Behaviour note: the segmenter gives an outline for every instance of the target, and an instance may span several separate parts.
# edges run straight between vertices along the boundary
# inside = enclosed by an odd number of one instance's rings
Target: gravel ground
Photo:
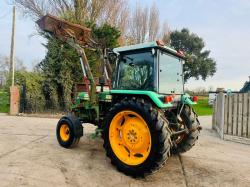
[[[55,135],[55,129],[58,119],[37,118],[23,117],[15,117],[0,115],[0,186],[82,186],[86,187],[91,186],[166,186],[241,186],[250,186],[250,146],[221,140],[217,136],[215,132],[211,130],[211,116],[199,117],[203,128],[197,144],[193,149],[186,153],[179,156],[172,156],[164,167],[159,172],[142,179],[135,179],[118,172],[110,163],[110,161],[105,155],[104,149],[102,147],[102,140],[98,138],[94,140],[90,138],[90,134],[94,132],[95,127],[85,124],[85,134],[76,148],[72,149],[64,149],[58,145]]]

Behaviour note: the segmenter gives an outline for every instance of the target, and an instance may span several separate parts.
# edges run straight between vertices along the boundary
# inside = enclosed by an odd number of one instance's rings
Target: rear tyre
[[[164,116],[158,110],[142,100],[125,99],[115,105],[110,111],[106,119],[106,122],[103,133],[104,143],[104,147],[106,151],[106,155],[111,159],[111,163],[115,165],[119,171],[132,176],[142,176],[154,172],[163,166],[170,155],[170,133],[167,128],[168,123]]]
[[[66,148],[70,148],[75,146],[79,143],[80,137],[76,137],[75,133],[74,132],[74,123],[73,125],[72,120],[68,119],[71,117],[64,117],[60,119],[57,125],[56,132],[58,142],[62,147]]]
[[[178,137],[179,139],[179,141],[177,141],[177,145],[172,147],[172,153],[174,154],[183,153],[189,151],[195,144],[198,139],[199,133],[199,128],[198,128],[200,124],[199,123],[197,115],[191,107],[187,105],[185,105],[181,114],[182,124],[187,128],[190,130],[189,134],[184,134],[180,137]]]

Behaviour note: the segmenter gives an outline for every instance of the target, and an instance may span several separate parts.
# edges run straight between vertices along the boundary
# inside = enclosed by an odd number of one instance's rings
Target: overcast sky
[[[193,89],[197,87],[222,87],[229,89],[237,90],[241,88],[250,75],[250,43],[250,0],[194,0],[190,1],[184,0],[159,0],[155,1],[151,0],[138,1],[149,5],[156,2],[160,12],[160,18],[162,21],[166,20],[172,30],[179,29],[185,27],[197,34],[204,39],[207,49],[211,50],[211,55],[217,62],[217,71],[214,77],[208,78],[206,82],[194,80],[190,80],[186,86],[187,87]],[[37,35],[33,36],[36,31],[34,22],[28,18],[22,18],[20,13],[18,12],[16,38],[16,56],[22,60],[23,60],[26,66],[31,67],[34,62],[39,62],[44,56],[47,50],[40,44],[46,41]],[[10,51],[11,25],[11,15],[12,7],[2,0],[0,4],[0,55],[9,55]]]

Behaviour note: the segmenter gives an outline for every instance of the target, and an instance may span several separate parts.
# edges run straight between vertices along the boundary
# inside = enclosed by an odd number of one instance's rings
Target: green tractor
[[[97,134],[99,131],[104,141],[103,145],[107,156],[111,159],[111,163],[116,166],[118,170],[132,176],[143,176],[157,170],[163,166],[171,154],[176,154],[185,152],[191,149],[194,145],[201,129],[197,116],[192,107],[197,101],[197,97],[192,97],[184,93],[183,68],[185,58],[182,52],[176,51],[166,46],[159,41],[140,44],[116,48],[112,50],[105,50],[103,53],[103,76],[96,80],[92,74],[84,51],[85,47],[95,49],[96,44],[91,38],[90,30],[86,28],[61,20],[50,15],[47,15],[37,22],[43,31],[51,33],[56,37],[68,43],[78,51],[83,72],[83,83],[76,86],[71,114],[63,117],[58,122],[56,131],[57,139],[60,145],[66,148],[70,148],[77,144],[83,135],[83,123],[90,123],[97,126]],[[111,69],[111,64],[115,64],[114,70]]]

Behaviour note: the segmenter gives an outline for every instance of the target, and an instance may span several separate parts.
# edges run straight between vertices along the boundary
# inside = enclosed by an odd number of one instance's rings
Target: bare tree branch
[[[140,43],[150,41],[154,41],[161,37],[160,28],[160,24],[159,13],[158,9],[155,4],[152,5],[148,11],[147,7],[138,6],[138,3],[131,18],[130,19],[130,27],[129,25],[130,30],[128,38],[129,38],[129,43]]]
[[[130,21],[130,36],[134,42],[132,43],[141,43],[146,41],[148,32],[148,8],[146,7],[143,8],[137,4],[137,5]]]
[[[24,14],[29,16],[33,19],[36,20],[48,13],[65,19],[69,21],[83,25],[87,22],[100,25],[107,23],[117,28],[121,31],[121,35],[120,42],[121,45],[128,44],[140,43],[148,41],[153,41],[159,38],[163,38],[165,42],[168,41],[169,35],[169,28],[163,24],[162,29],[161,28],[159,17],[159,11],[154,3],[150,8],[140,5],[138,1],[136,8],[131,10],[126,0],[15,0],[16,3],[21,10],[22,10]]]
[[[149,35],[148,40],[151,41],[153,41],[157,39],[159,34],[160,25],[159,20],[159,12],[155,4],[150,8],[149,23],[148,22],[149,26],[149,31],[148,29]]]
[[[162,26],[161,33],[159,39],[160,37],[165,44],[170,44],[170,36],[171,32],[170,28],[167,23],[166,21],[165,21]]]

